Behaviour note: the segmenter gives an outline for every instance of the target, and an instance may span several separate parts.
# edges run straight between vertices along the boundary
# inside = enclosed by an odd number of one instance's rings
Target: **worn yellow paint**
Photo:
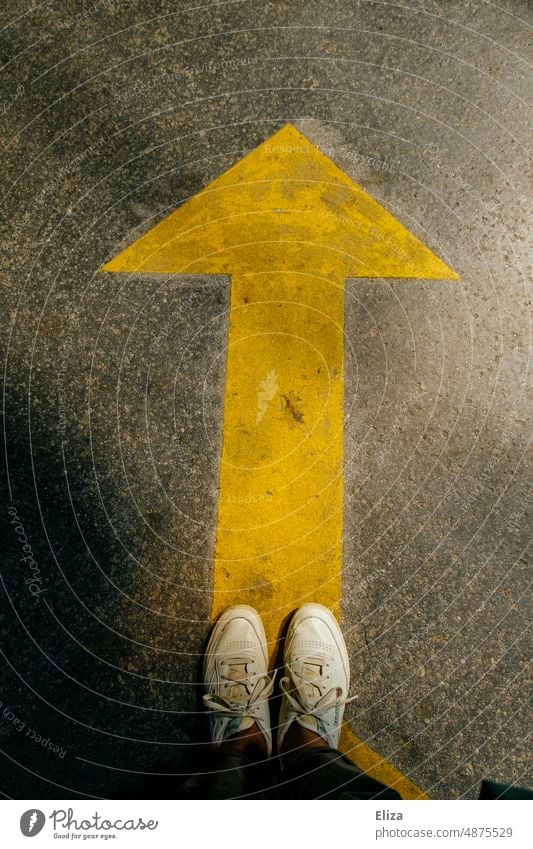
[[[105,265],[103,271],[138,271],[172,273],[227,273],[233,278],[249,273],[284,271],[327,277],[342,286],[345,277],[456,278],[455,273],[293,127],[287,125]],[[262,288],[263,280],[255,281]]]
[[[456,278],[450,269],[300,133],[288,124],[103,267],[105,271],[231,274],[231,294],[212,616],[234,603],[249,602],[261,612],[273,655],[282,622],[299,604],[315,600],[340,613],[342,552],[344,323],[344,282],[346,277]]]

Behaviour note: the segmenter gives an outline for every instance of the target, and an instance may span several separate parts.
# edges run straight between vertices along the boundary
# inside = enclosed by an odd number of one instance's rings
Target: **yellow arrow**
[[[231,604],[248,602],[261,611],[273,654],[282,621],[298,604],[318,600],[340,614],[342,554],[344,325],[344,280],[348,277],[456,278],[456,274],[293,127],[287,125],[107,264],[103,271],[231,274],[231,295],[212,616]],[[384,781],[383,760],[353,736],[345,741],[345,748],[363,747],[368,769]],[[403,791],[411,798],[421,792],[394,770],[393,779],[406,782]]]

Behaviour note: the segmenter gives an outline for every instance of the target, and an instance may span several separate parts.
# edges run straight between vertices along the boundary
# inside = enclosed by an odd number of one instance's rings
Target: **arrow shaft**
[[[299,604],[317,600],[339,613],[341,584],[342,542],[343,355],[344,281],[284,271],[234,275],[232,279],[228,346],[212,617],[244,598],[262,613],[272,653],[283,619]]]

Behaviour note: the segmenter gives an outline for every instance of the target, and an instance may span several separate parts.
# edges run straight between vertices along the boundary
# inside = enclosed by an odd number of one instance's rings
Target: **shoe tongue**
[[[230,700],[236,702],[242,700],[246,700],[250,692],[252,684],[252,676],[250,668],[250,661],[245,658],[236,658],[223,662],[220,669],[221,675],[226,683],[226,697]]]
[[[312,680],[321,677],[323,673],[323,667],[319,660],[306,660],[300,662],[300,673],[303,678]]]
[[[293,673],[298,683],[298,691],[311,706],[320,698],[322,693],[321,680],[323,676],[323,663],[318,659],[305,658],[295,663],[293,667]]]
[[[309,715],[301,715],[296,718],[297,723],[306,728],[316,733],[320,733],[317,719],[313,716]]]
[[[249,680],[250,676],[249,669],[249,662],[245,659],[233,659],[222,663],[222,669],[221,669],[223,677],[228,680],[239,681],[244,681]]]
[[[243,717],[240,723],[240,727],[239,729],[240,731],[244,731],[250,729],[254,724],[256,720],[252,717]]]

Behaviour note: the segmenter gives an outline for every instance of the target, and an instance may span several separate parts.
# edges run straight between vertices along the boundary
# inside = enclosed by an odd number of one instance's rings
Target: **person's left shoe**
[[[222,743],[240,732],[251,728],[255,723],[265,738],[268,758],[272,753],[272,738],[268,698],[273,690],[274,680],[268,676],[268,656],[266,636],[263,624],[257,611],[246,605],[237,605],[226,610],[215,624],[206,650],[204,664],[204,682],[207,692],[203,697],[204,704],[210,711],[211,738],[214,743]]]

